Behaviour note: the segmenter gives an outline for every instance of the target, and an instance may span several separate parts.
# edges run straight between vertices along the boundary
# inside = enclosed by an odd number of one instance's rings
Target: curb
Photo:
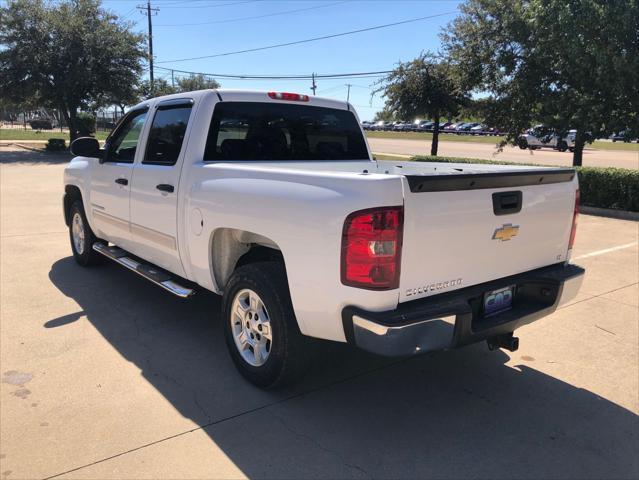
[[[587,206],[581,205],[579,208],[581,214],[611,218],[625,220],[635,221],[639,221],[639,212],[626,211]]]
[[[38,148],[30,145],[26,145],[21,143],[14,143],[15,146],[28,150],[41,153],[47,151],[42,148]]]

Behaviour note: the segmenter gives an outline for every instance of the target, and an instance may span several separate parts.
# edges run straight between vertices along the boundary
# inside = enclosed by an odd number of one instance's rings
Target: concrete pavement
[[[508,146],[501,152],[497,153],[495,145],[483,143],[440,141],[438,151],[439,156],[464,157],[505,161],[521,163],[534,163],[559,166],[572,166],[572,154],[568,152],[560,152],[549,149],[530,151]],[[611,167],[639,169],[639,152],[627,151],[585,149],[583,156],[583,166]],[[378,153],[412,155],[430,155],[430,141],[404,139],[367,138],[373,152]]]
[[[114,264],[83,270],[72,259],[61,211],[62,171],[66,157],[0,150],[0,379],[0,473],[2,480],[22,478],[347,478],[484,477],[507,478],[636,478],[639,474],[639,402],[638,223],[582,215],[573,258],[588,270],[580,297],[554,315],[518,331],[522,346],[516,353],[490,352],[483,345],[406,360],[381,359],[337,344],[319,345],[315,364],[300,384],[282,391],[262,392],[240,378],[226,353],[219,316],[219,297],[201,292],[190,301],[179,300]]]

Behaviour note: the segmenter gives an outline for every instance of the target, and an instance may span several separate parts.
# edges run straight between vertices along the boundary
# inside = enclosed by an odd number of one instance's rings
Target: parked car
[[[431,121],[424,120],[420,122],[419,121],[418,130],[421,131],[432,131],[434,123],[435,122]]]
[[[53,128],[53,123],[48,119],[33,119],[28,122],[30,126],[33,130],[52,130]]]
[[[457,127],[456,131],[459,133],[470,133],[471,128],[481,125],[479,123],[475,122],[467,122]]]
[[[521,149],[529,149],[533,150],[543,148],[551,148],[563,152],[569,150],[570,152],[574,151],[576,130],[571,130],[566,134],[562,136],[553,129],[549,129],[541,125],[529,129],[525,134],[520,135],[518,139],[518,144]]]
[[[458,123],[455,128],[455,133],[459,133],[463,132],[466,127],[467,126],[471,124],[468,122],[460,122],[462,123]]]
[[[486,127],[484,131],[485,134],[487,135],[496,136],[501,135],[501,133],[498,128],[494,127]]]
[[[626,143],[630,143],[633,141],[637,141],[635,142],[639,143],[639,139],[637,138],[633,138],[630,132],[630,131],[625,130],[618,133],[614,134],[609,137],[613,142],[621,141]]]
[[[417,123],[415,122],[405,122],[403,126],[402,131],[409,131],[407,132],[417,131]]]
[[[548,315],[577,295],[585,271],[569,262],[575,236],[578,207],[578,178],[573,168],[374,161],[355,112],[346,102],[293,93],[205,90],[149,99],[130,109],[108,137],[103,150],[95,138],[77,138],[70,147],[75,157],[65,168],[63,208],[73,256],[80,266],[87,267],[106,257],[174,295],[187,299],[202,289],[222,295],[221,324],[231,358],[243,376],[260,387],[280,384],[304,372],[304,359],[309,353],[305,336],[348,343],[379,355],[406,356],[487,341],[490,348],[518,349],[514,330]],[[175,318],[176,329],[186,319]],[[104,279],[118,275],[108,270]]]

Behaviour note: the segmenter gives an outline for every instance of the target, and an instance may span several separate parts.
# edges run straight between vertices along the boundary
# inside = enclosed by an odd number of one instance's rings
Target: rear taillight
[[[307,95],[294,93],[284,92],[268,92],[268,96],[273,99],[291,101],[300,101],[305,102],[309,101],[309,96]]]
[[[576,235],[577,223],[579,212],[580,195],[580,191],[577,189],[576,191],[573,218],[572,227],[569,242],[568,248],[572,250]]]
[[[403,228],[403,205],[393,207],[381,207],[358,211],[351,214],[346,218],[343,229],[341,259],[341,280],[344,285],[360,288],[376,290],[384,290],[395,289],[399,287],[399,281]]]

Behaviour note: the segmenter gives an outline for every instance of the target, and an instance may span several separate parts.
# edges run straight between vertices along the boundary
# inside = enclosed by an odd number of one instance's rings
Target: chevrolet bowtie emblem
[[[495,230],[492,239],[495,239],[503,241],[508,241],[518,234],[519,226],[514,226],[511,224],[504,224],[503,226]]]

